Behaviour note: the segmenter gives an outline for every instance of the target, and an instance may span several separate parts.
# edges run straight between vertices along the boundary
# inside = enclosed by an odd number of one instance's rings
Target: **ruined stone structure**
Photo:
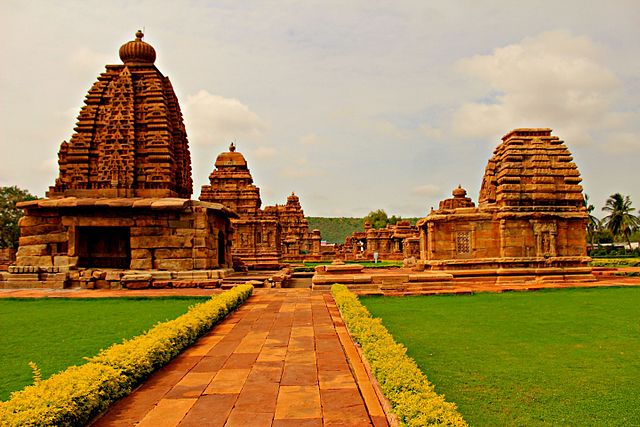
[[[345,243],[341,249],[342,258],[346,260],[373,260],[377,251],[380,260],[402,260],[406,258],[418,257],[419,253],[419,233],[417,227],[411,225],[409,221],[400,220],[394,225],[388,225],[384,228],[378,229],[372,228],[369,223],[365,223],[365,231],[361,232],[355,232],[350,236],[345,239]]]
[[[285,205],[268,206],[261,210],[261,201],[259,188],[255,186],[245,158],[232,143],[228,152],[221,153],[216,159],[215,168],[209,176],[210,184],[202,187],[200,201],[220,203],[237,212],[240,218],[233,221],[235,229],[233,245],[233,255],[243,262],[249,269],[269,269],[278,268],[283,261],[301,261],[305,259],[311,259],[319,254],[321,237],[319,231],[308,232],[308,224],[298,198],[293,192]]]
[[[20,222],[21,234],[15,267],[8,270],[14,275],[4,281],[39,286],[48,281],[59,287],[81,275],[69,271],[88,268],[113,268],[125,270],[154,270],[171,271],[225,269],[231,266],[230,239],[232,232],[230,219],[237,216],[223,205],[190,200],[192,189],[190,157],[186,133],[177,99],[170,82],[154,65],[156,54],[153,48],[142,40],[143,34],[139,30],[135,40],[124,44],[119,51],[123,64],[107,66],[89,92],[79,115],[75,131],[69,142],[63,142],[59,151],[59,176],[47,194],[48,199],[25,202],[17,205],[26,211]]]
[[[314,230],[310,232],[307,219],[306,219],[298,197],[293,193],[288,197],[285,205],[281,205],[269,206],[265,208],[265,213],[276,218],[281,227],[282,233],[282,252],[283,260],[287,262],[296,262],[320,260],[321,235],[319,230]]]
[[[453,192],[453,198],[442,201],[438,209],[419,221],[421,265],[430,270],[456,271],[454,276],[481,277],[498,282],[558,280],[594,280],[587,263],[585,231],[587,218],[583,200],[580,174],[567,147],[558,137],[551,135],[551,129],[516,129],[505,135],[487,165],[481,188],[478,208],[466,195],[466,191],[458,186]]]

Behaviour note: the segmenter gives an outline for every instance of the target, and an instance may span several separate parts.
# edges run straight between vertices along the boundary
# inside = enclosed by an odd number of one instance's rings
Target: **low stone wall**
[[[232,273],[231,269],[177,271],[164,271],[152,270],[148,271],[107,269],[86,269],[70,270],[58,267],[10,266],[8,272],[0,272],[0,289],[38,288],[49,289],[79,288],[84,289],[135,289],[158,288],[220,288],[225,277]]]
[[[16,257],[16,249],[10,248],[2,248],[0,251],[0,271],[7,271],[9,266],[15,263]]]

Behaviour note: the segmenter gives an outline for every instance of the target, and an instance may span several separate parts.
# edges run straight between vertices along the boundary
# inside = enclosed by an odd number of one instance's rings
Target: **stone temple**
[[[304,260],[317,260],[320,255],[321,236],[318,230],[310,231],[298,198],[294,193],[289,196],[285,205],[266,206],[263,210],[259,187],[255,186],[245,158],[232,143],[228,152],[220,153],[215,162],[215,168],[209,176],[210,184],[202,187],[199,199],[206,202],[220,203],[237,213],[240,218],[233,221],[235,231],[232,250],[236,267],[243,265],[250,269],[271,269],[280,268],[283,262],[300,262]]]
[[[582,191],[580,174],[567,147],[558,137],[551,135],[551,129],[526,128],[513,130],[505,135],[487,165],[481,187],[479,202],[477,208],[461,187],[454,189],[452,198],[440,202],[440,207],[418,222],[420,230],[420,264],[427,270],[452,271],[455,277],[475,277],[498,282],[561,280],[593,280],[586,253],[586,226],[587,216]]]
[[[71,139],[62,143],[59,152],[59,176],[47,194],[48,198],[18,204],[26,212],[20,223],[21,234],[16,263],[6,281],[19,285],[59,287],[71,284],[87,284],[89,279],[73,271],[79,268],[114,268],[126,270],[191,271],[224,270],[232,266],[231,250],[232,228],[230,219],[238,216],[222,204],[190,200],[192,192],[191,163],[187,137],[178,101],[170,82],[155,66],[156,53],[153,47],[142,40],[143,34],[139,31],[134,40],[124,44],[119,51],[122,64],[108,66],[88,92]],[[119,282],[120,276],[111,278],[113,282]],[[91,279],[103,280],[102,274]]]

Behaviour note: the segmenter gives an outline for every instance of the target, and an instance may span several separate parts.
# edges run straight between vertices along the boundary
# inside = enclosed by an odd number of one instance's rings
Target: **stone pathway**
[[[273,290],[255,293],[247,302],[171,363],[153,375],[128,397],[116,403],[94,426],[345,426],[388,426],[387,419],[359,356],[349,337],[330,294],[294,289]]]

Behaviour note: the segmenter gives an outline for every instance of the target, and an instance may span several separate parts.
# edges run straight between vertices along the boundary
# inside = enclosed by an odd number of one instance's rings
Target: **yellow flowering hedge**
[[[11,400],[0,403],[0,426],[80,426],[85,424],[115,401],[129,393],[138,384],[155,370],[164,365],[246,300],[253,293],[252,285],[239,285],[228,291],[214,296],[208,301],[191,307],[187,313],[173,320],[159,324],[145,333],[120,344],[115,344],[91,358],[83,366],[72,366],[63,371],[11,395]]]
[[[413,359],[406,355],[406,347],[395,342],[392,336],[382,324],[381,319],[373,318],[367,309],[359,302],[358,298],[343,285],[332,285],[331,291],[340,310],[345,323],[355,341],[359,344],[371,368],[372,372],[402,425],[411,426],[468,426],[454,403],[447,402],[443,396],[436,393],[433,386],[422,373]]]

